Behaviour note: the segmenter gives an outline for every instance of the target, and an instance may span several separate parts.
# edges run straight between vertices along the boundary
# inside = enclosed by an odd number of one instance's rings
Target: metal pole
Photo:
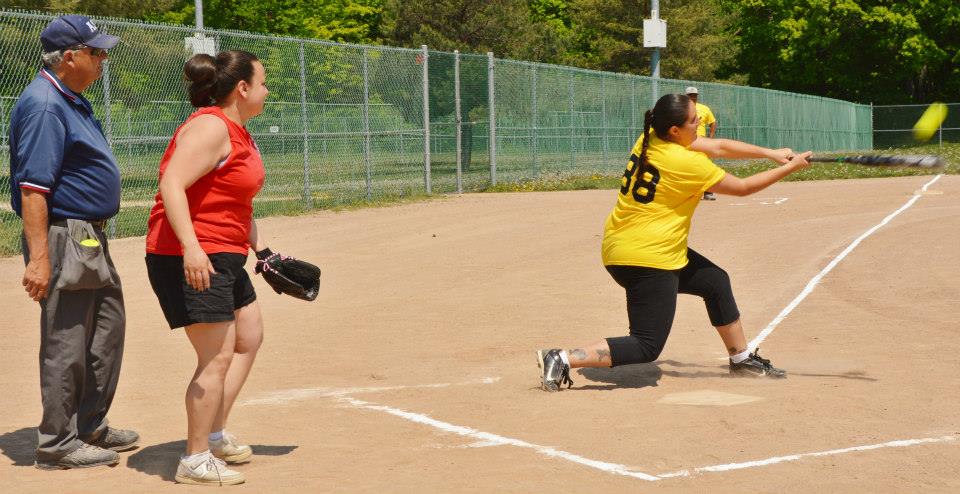
[[[424,168],[425,190],[426,194],[431,194],[431,183],[430,126],[429,97],[429,86],[428,59],[429,55],[427,45],[421,45],[422,67],[423,65],[422,76],[423,110],[424,138]]]
[[[127,155],[130,164],[134,162],[132,147],[133,138],[132,140],[133,131],[132,129],[131,112],[128,104],[125,108],[126,124],[127,130],[126,134],[127,140]]]
[[[372,175],[371,152],[371,140],[369,116],[369,89],[368,66],[368,49],[363,49],[363,62],[362,66],[363,72],[363,85],[364,89],[363,110],[364,151],[364,160],[366,171],[366,182],[367,200],[372,200]]]
[[[488,101],[489,123],[489,140],[488,144],[489,150],[491,185],[497,185],[496,167],[497,144],[496,137],[496,122],[495,99],[495,82],[494,69],[495,65],[493,53],[487,51],[488,61]]]
[[[576,167],[576,150],[575,127],[575,107],[574,80],[574,72],[571,71],[568,79],[569,113],[570,139],[569,143],[570,149],[570,167],[572,172]]]
[[[631,116],[630,135],[627,140],[631,141],[639,135],[639,132],[637,131],[636,116],[636,77],[631,77]],[[628,143],[629,145],[633,143]]]
[[[104,61],[102,65],[102,83],[104,102],[104,118],[105,128],[104,133],[109,146],[113,148],[113,139],[112,118],[110,92],[110,80],[109,61]],[[114,239],[116,231],[116,216],[109,219],[107,236]]]
[[[658,84],[660,76],[660,51],[659,47],[655,47],[652,55],[651,62],[652,82],[653,100],[654,102],[659,98],[658,93]],[[659,19],[659,0],[651,0],[651,19]]]
[[[531,109],[532,141],[532,152],[534,177],[539,177],[538,149],[538,131],[537,127],[538,123],[537,80],[537,71],[535,65],[531,67],[532,72],[531,101],[532,108]]]
[[[943,130],[943,123],[941,122],[938,126],[938,135],[939,147],[939,151],[942,152],[943,148],[943,140],[942,136]]]
[[[304,42],[300,41],[298,46],[301,92],[301,117],[303,137],[303,197],[308,209],[312,209],[312,198],[310,182],[309,157],[309,125],[306,96],[306,82],[305,65]]]
[[[607,149],[608,148],[607,139],[606,109],[605,100],[606,96],[605,87],[605,76],[601,74],[601,126],[602,148],[602,153],[601,166],[605,166],[607,163],[607,158],[608,154]]]
[[[456,132],[456,170],[457,192],[462,194],[462,128],[460,74],[460,54],[458,50],[454,50],[455,60],[454,70],[455,82],[455,110]]]
[[[204,29],[203,18],[203,4],[202,0],[194,0],[195,8],[195,25],[197,29],[202,30]]]

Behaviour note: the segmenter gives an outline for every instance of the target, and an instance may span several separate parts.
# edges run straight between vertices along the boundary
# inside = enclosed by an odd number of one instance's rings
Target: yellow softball
[[[947,115],[947,106],[942,103],[933,103],[927,109],[913,127],[913,134],[916,139],[921,142],[929,140],[937,131]]]
[[[85,247],[98,247],[100,244],[98,240],[92,238],[88,238],[81,241],[80,240],[80,245],[84,246]]]

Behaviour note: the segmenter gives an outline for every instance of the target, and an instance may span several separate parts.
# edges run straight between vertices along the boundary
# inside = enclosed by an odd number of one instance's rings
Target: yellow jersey
[[[651,141],[647,152],[648,166],[641,176],[637,177],[643,136],[637,139],[623,177],[616,205],[606,220],[602,249],[603,265],[625,265],[649,267],[667,270],[680,269],[687,264],[687,242],[693,214],[704,192],[722,180],[726,172],[713,163],[706,154],[694,151],[673,142],[661,140],[651,130]]]
[[[709,107],[698,102],[696,105],[696,112],[700,120],[697,130],[697,136],[706,136],[706,127],[716,122],[716,118]]]

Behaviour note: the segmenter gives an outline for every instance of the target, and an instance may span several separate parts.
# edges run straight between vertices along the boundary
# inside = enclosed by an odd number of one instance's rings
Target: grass
[[[923,146],[873,151],[869,154],[935,154],[944,158],[948,164],[943,169],[935,170],[917,167],[892,167],[859,165],[840,163],[817,163],[806,169],[786,177],[784,181],[830,180],[928,175],[937,173],[952,174],[960,174],[960,144],[945,144],[942,150],[937,146]],[[553,173],[535,178],[526,178],[511,182],[503,182],[481,189],[482,192],[515,192],[608,189],[620,188],[621,174],[605,174],[573,175],[558,173]],[[745,177],[779,166],[768,160],[750,160],[748,161],[719,161],[718,166],[739,177]],[[858,153],[846,153],[852,155]]]
[[[310,208],[303,197],[302,156],[298,152],[271,156],[266,185],[254,205],[255,217],[303,215],[318,210],[350,210],[430,200],[457,190],[455,159],[450,153],[436,153],[431,169],[433,195],[425,194],[422,164],[412,159],[390,159],[411,157],[405,155],[378,155],[373,165],[373,187],[368,198],[364,163],[343,155],[321,165],[312,166]],[[462,189],[466,192],[515,192],[608,189],[619,188],[622,171],[610,172],[599,154],[542,153],[535,171],[529,155],[522,153],[504,154],[498,158],[497,185],[490,185],[490,170],[485,164],[475,165],[462,173]],[[922,175],[937,173],[960,174],[960,143],[949,143],[940,148],[934,145],[876,151],[885,154],[939,154],[949,163],[943,171],[906,167],[875,167],[845,164],[818,164],[787,177],[786,181],[843,179]],[[145,235],[146,222],[156,189],[156,171],[131,164],[124,167],[123,198],[126,204],[115,218],[114,237]],[[20,220],[11,212],[0,209],[0,256],[17,255],[20,251]],[[777,166],[768,160],[722,161],[717,164],[735,175],[745,177]],[[7,190],[0,190],[0,201],[10,203]],[[474,159],[481,164],[487,159],[484,153],[475,153]]]

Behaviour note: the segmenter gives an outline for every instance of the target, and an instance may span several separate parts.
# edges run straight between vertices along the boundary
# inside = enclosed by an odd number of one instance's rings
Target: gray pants
[[[51,277],[47,297],[41,301],[41,342],[39,356],[43,418],[38,430],[37,460],[42,461],[55,460],[81,446],[80,440],[98,437],[107,427],[106,417],[115,393],[120,373],[125,331],[125,312],[120,280],[109,254],[106,238],[101,229],[94,229],[103,250],[110,273],[110,281],[100,289],[72,289],[68,286],[57,288],[65,257],[65,251],[71,239],[67,227],[54,225],[49,227],[48,236]],[[29,252],[24,240],[24,260],[29,263]]]

